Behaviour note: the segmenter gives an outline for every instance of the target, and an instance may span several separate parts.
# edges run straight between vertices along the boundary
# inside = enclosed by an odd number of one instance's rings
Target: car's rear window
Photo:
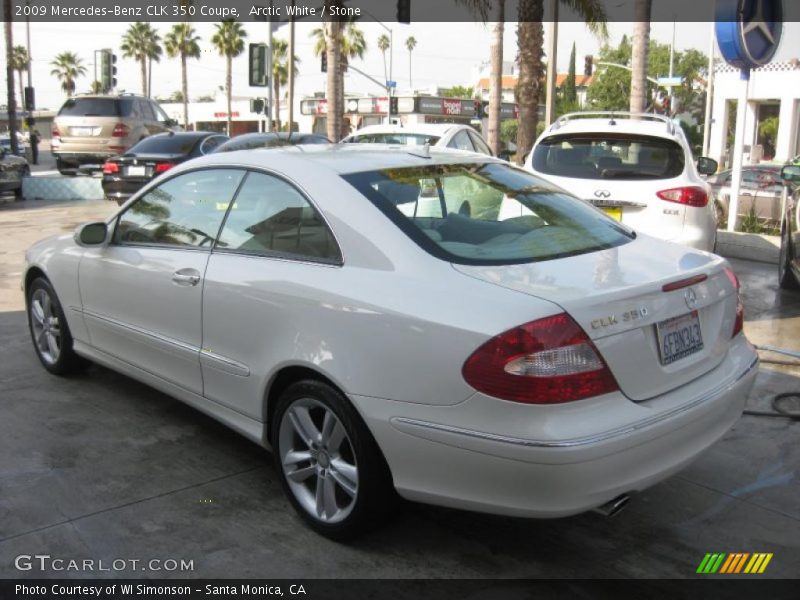
[[[618,246],[631,240],[635,235],[597,209],[519,169],[496,163],[475,163],[389,169],[344,175],[344,179],[370,200],[413,240],[434,256],[453,263],[487,265],[525,263],[581,254]]]
[[[114,117],[126,117],[130,116],[133,110],[133,100],[130,98],[123,98],[119,99],[111,98],[78,98],[69,98],[59,111],[58,116],[80,116],[87,117],[91,116]]]
[[[400,132],[396,133],[378,133],[356,134],[344,141],[347,143],[370,143],[400,145],[411,146],[424,146],[425,144],[434,145],[439,141],[440,137],[435,135],[404,133]]]
[[[677,142],[662,138],[621,134],[573,134],[569,135],[556,135],[543,139],[533,150],[532,164],[535,171],[550,175],[586,179],[644,180],[674,178],[683,173],[685,164],[683,149]]]
[[[201,138],[196,136],[166,135],[159,135],[146,138],[135,145],[127,152],[141,154],[149,153],[162,154],[188,154]]]

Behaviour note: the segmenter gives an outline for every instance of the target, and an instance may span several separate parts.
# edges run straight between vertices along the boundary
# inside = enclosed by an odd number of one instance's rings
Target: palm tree
[[[412,77],[412,62],[411,58],[412,56],[412,52],[416,46],[417,42],[414,36],[409,36],[406,40],[405,45],[409,52],[409,88],[413,90]]]
[[[367,43],[362,31],[356,27],[352,21],[346,23],[338,22],[334,25],[325,22],[322,28],[315,28],[309,36],[316,39],[313,52],[319,57],[324,51],[327,55],[328,75],[328,89],[326,93],[327,103],[327,132],[330,139],[337,140],[342,137],[341,125],[344,102],[344,84],[343,73],[350,59],[363,58],[367,48]],[[335,59],[338,68],[332,64]],[[335,110],[332,100],[335,96]],[[333,109],[338,112],[332,114]]]
[[[630,112],[643,112],[647,105],[647,77],[650,28],[650,20],[652,5],[652,0],[636,0],[634,11],[635,22],[633,28],[631,75]]]
[[[50,65],[54,67],[50,74],[55,76],[60,80],[62,89],[70,98],[75,92],[77,78],[86,74],[86,69],[83,65],[83,61],[74,52],[66,51],[57,55]]]
[[[384,75],[384,81],[388,81],[388,76],[386,58],[386,53],[389,49],[391,45],[390,37],[385,34],[381,34],[378,39],[377,42],[378,49],[382,52],[383,57]]]
[[[103,91],[103,86],[101,81],[95,80],[90,84],[90,92],[94,94],[102,94],[104,90]]]
[[[23,75],[27,70],[29,61],[29,57],[26,47],[21,45],[16,45],[13,49],[10,61],[12,69],[18,73],[20,101],[20,106],[23,111],[25,107],[24,98]]]
[[[274,118],[276,126],[276,130],[280,131],[281,127],[280,116],[280,93],[281,87],[285,86],[288,82],[289,71],[288,58],[288,41],[277,38],[273,38],[272,55],[272,77],[274,96]],[[300,61],[299,57],[294,56],[294,61],[293,70],[295,77],[298,72],[297,65]],[[293,130],[291,122],[289,125],[289,131]]]
[[[159,62],[162,51],[160,43],[161,39],[157,32],[149,23],[141,22],[134,22],[124,34],[121,48],[124,58],[132,58],[140,62],[142,93],[149,97],[151,92],[147,84],[147,62],[153,60]]]
[[[518,9],[518,32],[517,37],[519,69],[518,92],[519,114],[519,125],[517,133],[517,162],[520,166],[533,145],[538,119],[538,109],[542,78],[544,73],[542,64],[543,50],[543,36],[542,19],[544,15],[543,0],[519,0]],[[606,12],[602,0],[556,0],[581,16],[593,33],[602,37],[607,37]]]
[[[215,24],[216,30],[211,40],[221,56],[226,57],[226,85],[227,107],[227,135],[231,135],[231,110],[232,88],[232,59],[241,54],[244,50],[244,39],[248,35],[241,24],[233,19],[227,19],[218,24]]]
[[[503,46],[505,11],[505,0],[498,0],[497,21],[494,25],[493,34],[490,49],[490,66],[487,140],[491,150],[497,156],[500,151],[500,113],[502,97]]]
[[[192,58],[199,59],[201,55],[199,44],[200,37],[196,35],[193,27],[187,22],[183,22],[174,25],[165,37],[165,46],[168,56],[172,58],[180,56],[181,63],[182,85],[181,89],[183,105],[183,125],[184,129],[188,129],[188,93],[187,70],[187,59]]]

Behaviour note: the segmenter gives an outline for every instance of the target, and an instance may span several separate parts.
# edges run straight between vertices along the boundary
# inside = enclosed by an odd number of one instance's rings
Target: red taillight
[[[175,163],[169,162],[164,162],[160,163],[156,163],[153,171],[157,174],[162,173],[170,169],[175,166]]]
[[[103,174],[112,174],[119,173],[120,169],[118,164],[113,162],[106,162],[103,166]]]
[[[664,200],[694,207],[705,207],[708,203],[709,199],[706,190],[700,187],[694,186],[688,186],[660,191],[655,194],[659,197]]]
[[[734,271],[729,267],[725,266],[723,269],[727,277],[737,292],[740,288],[740,282]]]
[[[534,404],[552,404],[574,401],[618,390],[617,382],[588,336],[569,315],[562,313],[528,323],[496,336],[477,349],[465,362],[462,373],[466,382],[479,391],[501,399]]]
[[[707,280],[707,274],[701,274],[699,275],[662,285],[662,291],[667,292],[673,291],[697,284]]]
[[[123,122],[116,123],[112,132],[112,137],[125,137],[129,134],[130,130]]]
[[[58,138],[60,138],[60,132],[58,128],[54,125],[51,130],[51,136],[53,139]]]

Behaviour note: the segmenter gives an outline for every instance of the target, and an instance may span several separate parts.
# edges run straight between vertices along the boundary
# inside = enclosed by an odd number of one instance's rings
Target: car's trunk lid
[[[561,259],[517,265],[499,266],[454,265],[455,269],[467,275],[517,291],[546,299],[561,306],[590,336],[617,380],[623,393],[633,400],[640,401],[665,393],[690,381],[712,369],[722,361],[729,345],[735,319],[736,291],[723,269],[724,261],[719,257],[680,246],[667,244],[641,234],[638,239],[615,248]],[[664,291],[671,284],[678,289]]]

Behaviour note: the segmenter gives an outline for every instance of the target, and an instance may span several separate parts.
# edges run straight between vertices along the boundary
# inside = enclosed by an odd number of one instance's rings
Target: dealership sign
[[[783,0],[716,0],[716,22],[715,27],[718,44],[722,55],[729,64],[746,72],[769,63],[775,55],[781,40],[783,27]]]

